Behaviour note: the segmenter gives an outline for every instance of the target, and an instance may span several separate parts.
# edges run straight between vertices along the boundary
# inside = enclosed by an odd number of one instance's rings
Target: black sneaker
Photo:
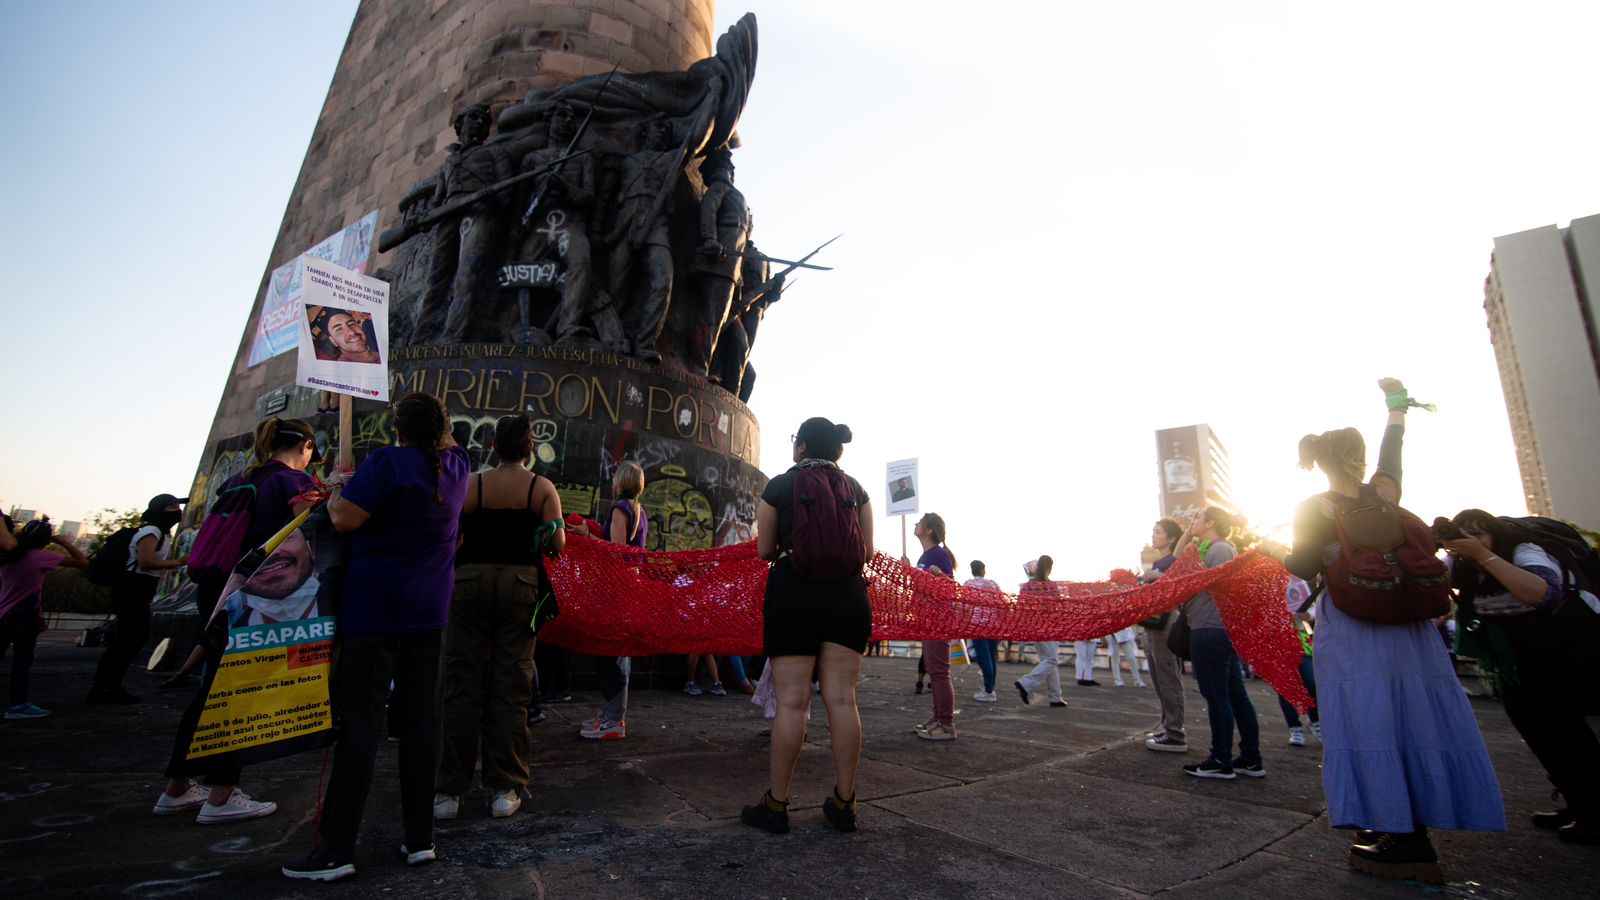
[[[1233,769],[1239,774],[1255,778],[1261,778],[1266,776],[1266,772],[1263,764],[1259,759],[1252,763],[1248,763],[1242,757],[1233,759],[1232,765]]]
[[[768,793],[755,803],[743,808],[740,818],[743,823],[774,834],[783,834],[789,832],[789,819],[786,807],[783,811],[775,811],[770,808],[767,801]]]
[[[1234,770],[1228,763],[1220,761],[1213,756],[1208,756],[1205,760],[1199,763],[1187,765],[1182,768],[1184,772],[1194,777],[1223,780],[1235,780],[1236,776]]]
[[[1049,702],[1049,707],[1066,707],[1068,704],[1064,701],[1054,700]]]
[[[1561,827],[1557,832],[1559,839],[1568,843],[1584,845],[1600,845],[1600,819],[1590,818],[1577,818],[1568,824]]]
[[[1351,846],[1347,863],[1354,869],[1380,877],[1397,880],[1413,879],[1421,883],[1442,884],[1443,878],[1436,853],[1425,830],[1409,834],[1381,834],[1375,844]]]
[[[1186,753],[1188,748],[1186,741],[1175,739],[1165,734],[1147,739],[1144,744],[1149,750],[1161,752]]]
[[[1557,811],[1533,813],[1531,817],[1532,824],[1538,828],[1548,830],[1557,830],[1575,821],[1574,817],[1569,809],[1562,809]]]
[[[853,796],[848,802],[839,801],[836,792],[823,803],[823,811],[825,819],[836,829],[845,832],[853,832],[857,830],[856,808],[857,804]]]
[[[1014,683],[1018,691],[1023,704],[1027,705],[1031,703],[1031,693],[1024,687],[1020,681]]]
[[[355,868],[352,862],[340,863],[322,858],[317,853],[310,856],[295,860],[281,867],[281,873],[286,877],[293,879],[330,882],[355,875]]]

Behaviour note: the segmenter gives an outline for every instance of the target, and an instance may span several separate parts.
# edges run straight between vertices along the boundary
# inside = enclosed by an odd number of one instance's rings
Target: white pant
[[[1123,679],[1118,654],[1119,649],[1126,660],[1133,674],[1133,679],[1137,685],[1143,686],[1137,655],[1137,645],[1134,639],[1119,642],[1114,640],[1108,642],[1108,656],[1115,682],[1120,687],[1123,683]]]
[[[1079,641],[1074,643],[1076,662],[1076,678],[1080,681],[1090,681],[1094,678],[1093,665],[1094,654],[1097,646],[1097,641]]]
[[[1036,691],[1042,686],[1046,688],[1050,700],[1054,702],[1062,701],[1062,696],[1058,664],[1058,642],[1035,642],[1034,646],[1040,660],[1033,670],[1021,678],[1018,682],[1024,689],[1031,693]]]

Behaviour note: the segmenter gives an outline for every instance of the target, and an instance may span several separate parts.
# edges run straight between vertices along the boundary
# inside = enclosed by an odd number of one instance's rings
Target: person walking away
[[[1090,640],[1074,642],[1076,679],[1079,686],[1100,686],[1098,682],[1094,680],[1094,656],[1099,644],[1099,638]]]
[[[1143,680],[1137,655],[1136,626],[1130,626],[1107,637],[1108,659],[1111,665],[1115,686],[1124,688],[1125,682],[1118,657],[1119,651],[1131,671],[1135,686],[1141,688],[1146,686]]]
[[[168,682],[181,685],[190,670],[205,662],[204,679],[179,721],[166,772],[166,783],[151,812],[166,817],[198,808],[197,824],[218,824],[270,815],[278,809],[274,802],[255,800],[238,788],[243,769],[226,758],[207,757],[191,763],[187,756],[227,644],[228,617],[214,615],[231,571],[189,572],[196,585],[196,604],[203,627],[196,647],[181,671]],[[270,418],[257,425],[253,449],[254,464],[224,482],[217,494],[243,489],[251,492],[250,516],[239,545],[246,552],[263,545],[289,521],[310,506],[309,502],[294,499],[316,485],[306,469],[321,459],[313,428],[305,421]],[[192,773],[204,776],[205,788],[191,779]]]
[[[1578,585],[1582,564],[1577,554],[1593,559],[1594,550],[1579,546],[1583,539],[1573,531],[1568,544],[1515,519],[1496,517],[1477,509],[1467,509],[1451,520],[1459,534],[1442,541],[1454,561],[1453,580],[1458,590],[1461,645],[1493,679],[1507,715],[1567,804],[1563,809],[1532,815],[1535,827],[1556,830],[1560,840],[1574,844],[1600,845],[1600,744],[1585,714],[1600,702],[1600,671],[1594,663],[1600,651],[1600,600]]]
[[[141,517],[143,524],[131,537],[127,558],[111,589],[111,600],[117,623],[114,636],[99,662],[92,687],[85,700],[91,704],[136,704],[140,699],[122,687],[126,672],[149,638],[151,605],[163,573],[187,565],[187,556],[168,560],[171,547],[170,530],[182,519],[182,505],[188,501],[170,494],[159,494],[153,497]]]
[[[1488,831],[1506,830],[1500,787],[1472,711],[1432,621],[1386,624],[1360,619],[1341,610],[1324,589],[1314,608],[1317,625],[1314,665],[1323,730],[1323,780],[1331,827],[1365,830],[1346,857],[1351,867],[1380,877],[1438,882],[1443,878],[1427,828]],[[1317,467],[1327,476],[1329,491],[1302,502],[1295,512],[1294,545],[1284,564],[1291,573],[1309,581],[1326,573],[1343,552],[1335,517],[1342,503],[1397,504],[1401,495],[1401,453],[1409,395],[1400,381],[1386,378],[1378,383],[1390,409],[1374,476],[1365,483],[1365,443],[1359,431],[1350,427],[1303,438],[1298,449],[1301,467]]]
[[[848,427],[817,416],[803,422],[793,438],[793,468],[769,481],[757,506],[757,553],[772,563],[763,604],[763,645],[779,707],[771,729],[769,787],[759,801],[742,809],[741,822],[775,834],[789,830],[790,786],[805,735],[813,668],[819,671],[821,697],[827,714],[836,785],[822,807],[826,821],[841,832],[857,830],[856,778],[861,750],[861,724],[856,699],[862,656],[872,632],[872,613],[862,570],[873,551],[873,513],[868,495],[859,482],[839,469],[837,462],[853,434]],[[797,509],[796,494],[803,488],[815,501]]]
[[[977,662],[982,673],[983,682],[982,689],[973,695],[974,700],[980,702],[998,702],[995,692],[998,657],[998,639],[975,639],[970,642],[971,651]],[[986,577],[986,566],[982,561],[974,560],[968,564],[973,577],[963,583],[963,587],[970,590],[992,591],[999,595],[1001,589],[998,583]],[[985,624],[990,619],[986,618],[984,623],[977,622],[979,615],[990,617],[996,615],[988,610],[980,610],[975,616],[975,624]]]
[[[1190,644],[1196,682],[1206,703],[1211,735],[1211,754],[1203,761],[1182,767],[1191,776],[1211,779],[1234,780],[1237,772],[1257,779],[1266,775],[1259,746],[1259,725],[1255,709],[1245,689],[1242,667],[1213,598],[1206,590],[1185,601],[1182,611],[1191,628]],[[1208,507],[1194,516],[1174,552],[1180,557],[1190,542],[1197,540],[1205,567],[1214,568],[1234,559],[1238,550],[1227,540],[1232,528],[1231,515],[1218,507]],[[1235,725],[1239,734],[1239,756],[1232,755]]]
[[[634,461],[624,461],[617,466],[612,483],[614,501],[607,519],[607,534],[600,538],[642,550],[646,544],[649,532],[649,519],[638,498],[644,490],[645,478],[642,467]],[[580,737],[591,740],[619,740],[625,738],[631,661],[630,657],[594,657],[602,700],[601,710],[579,730]]]
[[[1146,748],[1158,752],[1186,752],[1184,689],[1182,679],[1182,663],[1167,646],[1167,631],[1172,617],[1172,613],[1165,613],[1141,622],[1146,634],[1146,653],[1153,686],[1161,709],[1161,722],[1145,741]],[[1161,555],[1140,577],[1141,583],[1150,584],[1159,579],[1176,560],[1172,552],[1184,530],[1173,519],[1161,519],[1152,527],[1151,546]]]
[[[377,746],[385,740],[385,707],[391,682],[403,701],[393,707],[399,738],[399,778],[405,842],[400,847],[410,865],[435,860],[432,807],[440,754],[442,636],[448,620],[460,515],[464,504],[471,462],[451,438],[448,415],[442,403],[432,395],[414,391],[395,404],[393,424],[401,445],[373,450],[352,476],[334,475],[327,510],[337,531],[352,535],[335,652],[331,699],[342,722],[323,801],[315,851],[282,867],[288,878],[331,881],[354,874],[355,845],[374,770]]]
[[[565,541],[560,500],[553,483],[528,469],[533,447],[531,422],[525,414],[500,417],[493,442],[498,466],[473,477],[464,497],[444,653],[444,736],[432,812],[435,819],[455,819],[481,753],[484,786],[492,793],[489,809],[492,818],[512,817],[520,808],[530,775],[530,739],[527,709],[532,698],[534,636],[531,626],[543,584],[543,557],[559,555]]]
[[[1321,741],[1320,711],[1316,704],[1316,683],[1313,659],[1312,636],[1310,630],[1312,620],[1307,609],[1313,596],[1310,587],[1303,579],[1292,577],[1287,592],[1287,602],[1303,651],[1298,671],[1313,702],[1308,714],[1311,732]],[[1278,701],[1289,731],[1288,741],[1290,746],[1301,747],[1306,745],[1305,727],[1297,710],[1280,693]]]
[[[1039,659],[1035,668],[1015,683],[1022,701],[1026,705],[1031,703],[1032,694],[1038,691],[1042,685],[1047,689],[1050,707],[1063,707],[1067,706],[1062,695],[1059,671],[1059,641],[1035,641],[1034,646]],[[1048,585],[1053,568],[1053,558],[1047,555],[1042,555],[1035,560],[1023,566],[1029,580],[1019,588],[1019,597],[1034,596],[1036,602],[1054,602],[1058,597]]]
[[[48,519],[37,519],[26,524],[12,538],[12,546],[0,556],[0,656],[9,648],[12,656],[9,704],[3,717],[8,720],[23,720],[47,717],[51,713],[29,701],[29,678],[38,636],[44,629],[42,595],[45,576],[59,566],[86,568],[89,561],[73,542],[55,533]],[[61,547],[66,554],[49,551],[51,543]]]
[[[955,740],[954,713],[954,690],[950,671],[949,640],[926,640],[922,642],[923,661],[929,678],[929,686],[933,707],[933,718],[914,727],[912,732],[921,739],[941,741]],[[935,513],[927,513],[913,527],[913,533],[923,548],[916,565],[921,570],[954,580],[955,557],[944,543],[946,530],[944,519]]]

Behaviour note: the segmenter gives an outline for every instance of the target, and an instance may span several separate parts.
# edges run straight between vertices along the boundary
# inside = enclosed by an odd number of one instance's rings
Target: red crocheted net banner
[[[1236,651],[1276,690],[1302,711],[1312,702],[1298,674],[1302,651],[1285,599],[1289,575],[1277,561],[1250,551],[1215,569],[1205,569],[1193,547],[1156,583],[1141,586],[1127,570],[1116,571],[1106,583],[1027,583],[1021,593],[963,588],[952,579],[923,572],[877,552],[866,569],[873,615],[873,640],[905,640],[975,638],[1066,641],[1098,639],[1162,612],[1172,611],[1201,590],[1211,591]],[[707,550],[657,553],[571,535],[561,557],[545,565],[561,607],[559,616],[546,626],[540,638],[582,654],[614,656],[696,653],[755,655],[762,653],[762,607],[769,564],[757,558],[754,542]]]

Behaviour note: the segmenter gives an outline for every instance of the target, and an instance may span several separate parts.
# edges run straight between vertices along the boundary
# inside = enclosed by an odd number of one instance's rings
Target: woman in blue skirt
[[[1362,830],[1348,857],[1352,868],[1383,877],[1440,883],[1443,879],[1427,829],[1505,831],[1505,819],[1499,785],[1472,711],[1432,621],[1383,625],[1348,615],[1328,600],[1325,589],[1316,607],[1317,645],[1314,663],[1324,741],[1324,786],[1332,827]],[[1336,495],[1353,499],[1378,496],[1398,504],[1401,480],[1401,447],[1409,396],[1398,379],[1380,380],[1390,411],[1374,476],[1365,484],[1365,444],[1357,429],[1347,428],[1301,439],[1300,465],[1319,467],[1327,477],[1330,491],[1303,502],[1296,512],[1294,550],[1284,562],[1289,571],[1310,581],[1338,558],[1339,542],[1334,516]]]

